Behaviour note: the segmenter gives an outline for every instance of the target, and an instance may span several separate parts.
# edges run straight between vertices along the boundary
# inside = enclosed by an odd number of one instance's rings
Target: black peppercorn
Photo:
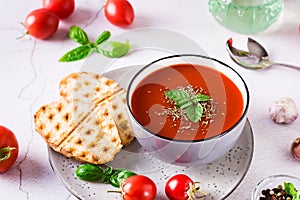
[[[267,189],[262,190],[261,193],[261,197],[260,195],[259,200],[292,200],[292,196],[286,193],[281,184],[277,188]]]

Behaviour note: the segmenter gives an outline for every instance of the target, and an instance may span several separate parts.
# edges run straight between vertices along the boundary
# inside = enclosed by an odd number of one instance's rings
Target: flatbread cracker
[[[97,104],[113,95],[115,93],[122,89],[116,82],[101,75],[89,72],[79,72],[77,73],[73,73],[67,76],[60,81],[59,88],[60,94],[67,102],[78,101],[89,104],[93,103]]]
[[[49,146],[55,147],[61,144],[65,139],[76,127],[86,116],[87,114],[93,110],[93,106],[87,104],[83,104],[78,102],[69,103],[62,99],[61,101],[55,101],[43,106],[35,113],[34,118],[34,122],[37,132],[42,136]]]
[[[111,102],[107,100],[98,105],[96,109],[91,112],[76,128],[69,136],[59,147],[61,153],[67,156],[83,162],[96,164],[100,164],[108,162],[112,160],[117,153],[121,150],[122,146],[121,141],[119,137],[118,130],[111,116]]]
[[[73,73],[67,76],[61,81],[59,86],[61,99],[50,103],[41,107],[34,115],[34,122],[36,130],[52,149],[64,155],[86,163],[101,164],[111,161],[117,153],[121,150],[122,146],[130,143],[134,138],[133,133],[129,124],[126,106],[126,101],[125,97],[126,91],[113,81],[103,76],[92,73],[84,72]]]
[[[112,96],[112,104],[113,114],[113,118],[117,126],[122,143],[122,145],[126,145],[130,144],[133,140],[134,139],[134,135],[130,125],[129,118],[127,111],[126,104],[126,91],[124,90],[122,90]]]
[[[62,79],[59,85],[60,95],[69,102],[78,101],[82,103],[91,104],[97,104],[102,101],[106,99],[111,99],[113,108],[113,117],[118,128],[120,137],[123,145],[127,145],[134,139],[134,135],[131,129],[126,108],[126,91],[122,88],[116,82],[101,75],[89,72],[80,72],[78,73],[73,73],[69,75]]]

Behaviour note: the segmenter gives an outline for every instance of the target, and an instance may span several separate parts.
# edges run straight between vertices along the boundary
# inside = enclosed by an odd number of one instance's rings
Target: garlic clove
[[[272,120],[276,123],[283,123],[287,124],[292,122],[296,120],[298,117],[298,110],[296,105],[294,101],[289,97],[285,97],[276,101],[270,106],[269,111],[269,115]]]
[[[300,138],[296,138],[293,142],[291,146],[291,152],[295,159],[300,160]]]

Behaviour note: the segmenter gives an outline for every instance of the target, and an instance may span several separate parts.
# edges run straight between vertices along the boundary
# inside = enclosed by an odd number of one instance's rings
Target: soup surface
[[[152,132],[166,138],[172,139],[189,141],[194,140],[201,140],[213,137],[227,130],[237,122],[243,113],[244,102],[241,93],[235,84],[226,76],[221,72],[205,66],[188,64],[177,64],[161,68],[153,72],[143,79],[137,86],[132,94],[131,103],[131,108],[134,116],[142,125]],[[203,114],[199,122],[193,122],[179,112],[180,111],[172,101],[166,97],[165,92],[169,90],[177,90],[179,89],[188,90],[192,89],[194,93],[208,95],[211,100],[202,104],[203,110]]]

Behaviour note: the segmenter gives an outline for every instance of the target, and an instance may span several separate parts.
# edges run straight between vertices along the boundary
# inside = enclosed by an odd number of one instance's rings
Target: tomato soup
[[[237,86],[226,76],[222,73],[216,70],[206,66],[190,64],[177,64],[161,68],[153,72],[142,79],[133,92],[131,100],[131,108],[134,116],[140,124],[152,132],[165,138],[179,140],[189,141],[202,140],[216,136],[232,127],[238,121],[242,115],[244,107],[243,97]],[[165,92],[169,90],[179,89],[192,89],[195,93],[209,95],[210,101],[203,104],[203,114],[201,118],[198,122],[193,122],[180,113],[176,113],[178,109],[173,110],[176,106],[166,97]]]

